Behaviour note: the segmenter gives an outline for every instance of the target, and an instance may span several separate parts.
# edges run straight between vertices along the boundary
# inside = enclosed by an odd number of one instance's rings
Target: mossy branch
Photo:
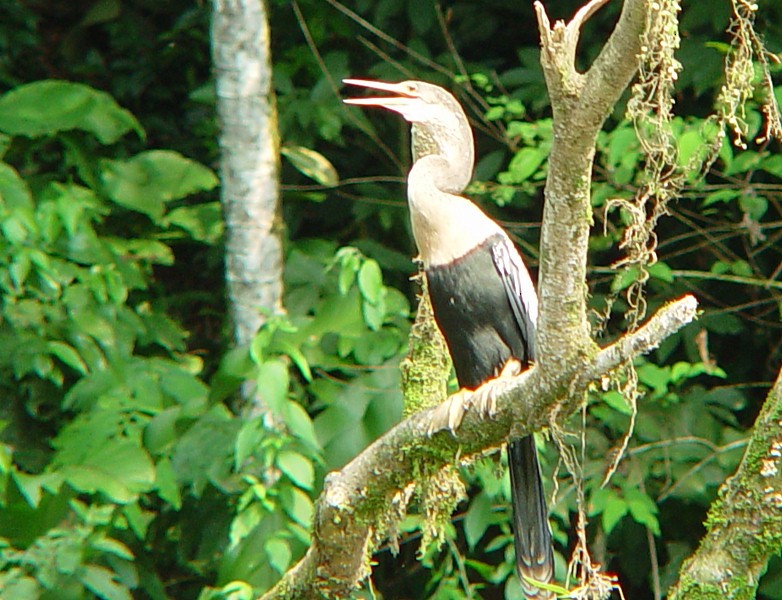
[[[515,379],[498,381],[496,415],[489,421],[474,412],[467,412],[459,429],[452,434],[444,432],[428,437],[427,430],[436,408],[412,415],[377,440],[340,471],[327,475],[323,492],[317,502],[313,526],[313,542],[305,557],[271,590],[263,596],[263,600],[280,599],[348,598],[368,572],[371,553],[378,545],[391,520],[396,519],[400,508],[406,506],[414,483],[421,472],[433,473],[498,447],[511,435],[523,435],[540,429],[549,423],[553,412],[564,418],[578,409],[578,399],[593,381],[635,356],[652,350],[664,339],[695,318],[697,303],[691,295],[662,308],[646,325],[612,345],[595,353],[589,360],[569,368],[569,381],[563,386],[542,376],[540,368],[534,367]]]
[[[702,600],[716,598],[754,598],[760,577],[765,571],[769,558],[782,552],[782,370],[769,394],[762,410],[756,421],[751,440],[736,474],[722,485],[706,519],[707,532],[695,554],[686,560],[680,572],[679,580],[668,597],[672,599]]]

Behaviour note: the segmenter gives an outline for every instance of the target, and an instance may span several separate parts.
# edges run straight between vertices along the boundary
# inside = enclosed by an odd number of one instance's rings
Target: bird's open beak
[[[418,97],[411,92],[405,84],[399,83],[389,83],[371,80],[351,79],[343,79],[343,83],[392,93],[395,96],[383,97],[349,98],[343,100],[344,103],[354,105],[387,107],[393,110],[395,106],[405,105]]]

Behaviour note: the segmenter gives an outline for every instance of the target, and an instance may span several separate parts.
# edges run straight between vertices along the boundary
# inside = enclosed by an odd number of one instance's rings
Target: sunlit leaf
[[[281,154],[290,160],[293,165],[302,173],[322,185],[330,187],[336,186],[339,182],[339,178],[336,170],[329,160],[318,152],[304,147],[292,145],[286,145],[281,148]]]
[[[132,129],[141,137],[145,136],[140,124],[131,113],[119,106],[110,95],[82,84],[55,80],[45,80],[19,86],[0,97],[0,130],[12,135],[21,135],[32,137],[55,134],[61,131],[79,129],[94,134],[104,145],[113,143]]]

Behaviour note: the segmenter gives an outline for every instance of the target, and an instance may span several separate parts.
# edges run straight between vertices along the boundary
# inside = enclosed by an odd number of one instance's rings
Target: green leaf
[[[101,177],[107,193],[112,200],[123,207],[146,214],[155,221],[161,220],[167,202],[185,197],[196,192],[213,189],[219,181],[210,169],[175,152],[164,150],[152,150],[140,153],[128,160],[102,160],[101,165]]]
[[[724,189],[718,190],[707,195],[704,200],[703,205],[704,207],[712,205],[712,204],[729,202],[737,198],[741,194],[740,189],[732,188],[730,189]]]
[[[276,415],[282,412],[287,396],[289,385],[289,374],[287,366],[279,360],[270,360],[259,365],[257,372],[257,390],[267,405]]]
[[[500,183],[507,184],[516,184],[521,183],[529,179],[532,175],[536,173],[546,157],[546,153],[540,148],[530,147],[524,147],[515,154],[510,163],[506,172],[500,173],[499,178]]]
[[[639,157],[639,144],[636,132],[633,128],[627,127],[622,127],[617,129],[610,134],[608,150],[608,166],[615,167],[621,164],[625,164],[628,156]]]
[[[761,219],[766,214],[768,207],[768,201],[765,197],[754,194],[742,194],[739,199],[739,205],[742,211],[746,213],[752,219],[756,221]]]
[[[322,185],[330,187],[336,186],[339,182],[339,178],[336,170],[330,161],[321,154],[315,151],[304,147],[293,145],[285,145],[280,150],[282,155],[289,159],[295,168],[308,177]]]
[[[632,265],[631,267],[623,268],[615,275],[611,285],[611,292],[618,292],[627,288],[639,278],[639,269]]]
[[[673,283],[674,279],[672,269],[665,263],[660,261],[648,267],[649,276],[655,279],[669,283]]]
[[[261,521],[264,515],[264,508],[260,503],[254,502],[239,512],[231,523],[229,536],[230,544],[230,548],[234,548],[250,535],[254,531]]]
[[[100,598],[107,600],[132,600],[132,597],[128,589],[118,583],[115,579],[113,572],[104,567],[96,565],[87,565],[77,571],[77,577],[86,587]]]
[[[628,512],[628,506],[624,499],[618,496],[613,490],[609,490],[609,493],[606,498],[601,514],[601,520],[603,528],[606,534],[610,533],[618,523]]]
[[[773,155],[763,160],[760,164],[760,168],[778,178],[782,178],[782,155],[778,154],[773,154]]]
[[[156,465],[156,479],[157,491],[160,498],[169,503],[174,509],[179,510],[182,504],[181,494],[171,462],[169,458],[165,457],[159,460]]]
[[[31,475],[15,470],[11,474],[11,475],[19,491],[32,508],[38,508],[42,497],[42,490],[45,489],[55,494],[62,482],[62,476],[58,473],[44,473],[36,475]]]
[[[695,130],[688,130],[678,137],[678,164],[684,167],[688,166],[690,161],[696,153],[704,150],[704,141],[699,131]]]
[[[377,304],[380,300],[383,287],[382,272],[377,262],[372,259],[367,259],[361,267],[358,274],[358,286],[364,299],[371,304]]]
[[[373,331],[379,331],[381,328],[385,319],[386,311],[385,303],[383,300],[383,296],[382,294],[378,302],[374,303],[368,301],[362,302],[362,315],[367,326]]]
[[[294,435],[308,444],[315,449],[319,449],[320,445],[317,439],[313,422],[306,410],[297,402],[290,400],[285,403],[283,414],[284,420],[290,432]]]
[[[623,491],[631,515],[636,522],[649,528],[657,537],[661,534],[660,529],[659,522],[656,516],[658,509],[654,502],[650,497],[638,490],[630,488]]]
[[[82,84],[52,80],[44,80],[20,86],[0,97],[0,130],[9,134],[36,137],[44,135],[53,135],[61,131],[79,129],[94,134],[102,144],[113,144],[124,134],[133,130],[143,139],[144,135],[142,127],[132,114],[118,105],[110,95]]]
[[[71,345],[58,341],[49,341],[47,344],[47,348],[50,353],[75,370],[82,374],[87,374],[87,367],[78,352]]]
[[[3,591],[3,598],[6,600],[29,600],[33,598],[39,598],[42,592],[36,580],[28,576],[10,578],[10,580],[0,576],[0,587]]]
[[[287,541],[278,537],[274,537],[266,542],[264,549],[268,558],[270,566],[280,574],[284,574],[287,570],[291,562],[292,554],[290,547]]]
[[[283,507],[288,515],[296,522],[306,527],[310,527],[313,513],[313,506],[312,501],[308,495],[298,488],[294,487],[289,487],[282,491],[281,495]]]
[[[106,537],[95,540],[91,543],[91,547],[101,552],[107,553],[129,561],[133,560],[135,557],[132,551],[123,543],[115,539]]]
[[[628,416],[632,414],[632,409],[629,404],[624,395],[615,390],[609,390],[601,395],[604,402],[613,409],[620,413]]]
[[[294,451],[282,451],[278,456],[276,462],[281,471],[291,479],[295,484],[304,489],[309,490],[313,489],[314,483],[314,470],[312,462],[304,456]]]
[[[0,207],[5,207],[13,211],[25,209],[29,210],[33,210],[33,203],[31,194],[26,182],[22,179],[14,168],[4,163],[0,163]]]
[[[470,506],[465,517],[464,526],[465,536],[470,549],[474,549],[477,544],[486,532],[487,528],[495,522],[493,518],[491,501],[485,493],[481,492],[471,501]]]
[[[101,492],[117,503],[124,504],[134,501],[139,493],[152,490],[155,479],[155,468],[148,454],[135,443],[129,440],[109,440],[87,455],[81,464],[70,464],[63,467],[62,471],[67,482],[78,491],[89,493]]]
[[[243,423],[236,438],[234,453],[234,471],[241,472],[246,460],[255,453],[263,440],[268,434],[264,427],[261,418],[253,418]]]
[[[223,235],[224,227],[222,208],[219,202],[209,202],[192,206],[184,206],[176,208],[168,213],[162,223],[166,227],[176,226],[184,230],[195,240],[210,244],[216,244]]]

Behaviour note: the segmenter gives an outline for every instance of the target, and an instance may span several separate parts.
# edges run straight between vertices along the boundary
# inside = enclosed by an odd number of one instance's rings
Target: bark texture
[[[279,188],[279,145],[270,53],[268,17],[263,0],[213,0],[211,38],[220,131],[221,165],[221,195],[226,225],[225,267],[229,308],[236,343],[243,346],[249,343],[267,316],[282,311],[282,245]]]
[[[781,371],[756,421],[751,440],[737,473],[722,485],[707,517],[707,532],[695,554],[685,561],[680,572],[679,580],[668,596],[671,600],[710,600],[719,598],[754,599],[760,577],[765,571],[770,558],[782,552],[782,373]]]

